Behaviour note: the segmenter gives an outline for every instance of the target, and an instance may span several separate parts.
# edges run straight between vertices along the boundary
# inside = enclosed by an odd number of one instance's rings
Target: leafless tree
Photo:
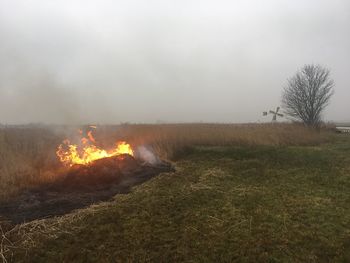
[[[324,110],[329,103],[330,99],[334,93],[334,82],[330,77],[330,70],[319,65],[306,65],[296,73],[292,78],[288,79],[288,83],[283,92],[282,99],[282,105],[286,114],[293,118],[291,119],[302,121],[307,125],[317,127],[322,122],[322,114]]]

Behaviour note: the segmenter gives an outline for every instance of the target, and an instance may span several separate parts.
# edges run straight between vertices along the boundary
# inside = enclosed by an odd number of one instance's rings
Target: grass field
[[[0,252],[11,262],[25,262],[350,262],[350,136],[337,135],[329,142],[314,146],[259,145],[233,146],[196,146],[176,160],[176,172],[163,174],[137,187],[129,194],[116,196],[113,201],[99,204],[59,218],[37,221],[17,226],[12,230],[2,227],[3,234]]]
[[[190,147],[200,145],[212,146],[233,145],[316,145],[327,140],[327,135],[323,132],[319,133],[299,125],[285,124],[174,124],[151,125],[142,124],[113,125],[99,126],[94,132],[98,145],[107,149],[115,144],[116,140],[125,140],[134,147],[141,145],[147,146],[158,156],[164,159],[173,160],[180,156]],[[33,186],[53,180],[63,166],[59,162],[55,153],[59,144],[66,138],[70,139],[78,137],[78,129],[89,129],[89,126],[57,126],[43,125],[41,126],[13,126],[0,128],[0,200],[11,197],[19,191]]]

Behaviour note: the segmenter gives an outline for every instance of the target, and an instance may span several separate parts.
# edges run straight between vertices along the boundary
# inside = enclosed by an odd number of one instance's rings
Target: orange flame
[[[87,132],[88,138],[83,137],[81,140],[82,145],[80,148],[77,144],[73,144],[67,139],[65,139],[62,144],[58,146],[56,153],[60,161],[64,164],[68,166],[72,166],[76,164],[80,164],[85,165],[90,163],[96,160],[103,158],[115,156],[123,154],[128,154],[133,156],[133,151],[130,145],[123,141],[117,142],[115,148],[109,151],[102,149],[95,145],[96,141],[93,136],[91,131]]]

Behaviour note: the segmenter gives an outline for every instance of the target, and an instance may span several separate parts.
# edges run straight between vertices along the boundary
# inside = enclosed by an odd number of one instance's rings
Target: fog
[[[68,123],[171,122],[246,122],[266,121],[261,112],[280,106],[281,93],[287,79],[305,64],[314,63],[328,67],[335,82],[335,94],[325,114],[325,120],[349,121],[350,103],[349,69],[350,65],[350,2],[346,0],[288,0],[195,1],[191,0],[165,1],[158,0],[136,1],[70,1],[0,0],[0,123]]]

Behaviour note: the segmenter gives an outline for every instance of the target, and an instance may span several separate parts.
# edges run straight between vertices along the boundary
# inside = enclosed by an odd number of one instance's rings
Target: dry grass
[[[114,144],[115,140],[126,140],[134,146],[144,145],[150,148],[159,156],[164,159],[173,160],[179,156],[190,147],[199,145],[212,146],[255,145],[316,145],[328,139],[325,133],[314,131],[299,125],[289,124],[180,124],[145,125],[133,125],[125,124],[121,125],[100,126],[95,132],[97,140],[105,147],[109,147]],[[60,166],[55,155],[56,148],[63,139],[75,135],[78,127],[54,126],[14,126],[0,129],[0,200],[15,194],[20,189],[27,188],[53,179]]]
[[[98,207],[93,205],[89,207],[61,217],[57,217],[49,219],[34,220],[34,221],[13,226],[4,222],[0,222],[0,259],[4,262],[11,262],[14,255],[14,251],[24,253],[31,248],[37,246],[44,236],[45,238],[54,239],[63,234],[70,234],[71,230],[66,229],[65,226],[69,225],[79,220],[82,220],[84,217],[93,215],[99,206],[104,207],[101,203]]]
[[[157,154],[163,158],[171,160],[178,157],[185,150],[189,147],[196,146],[247,146],[264,145],[277,146],[316,145],[327,140],[326,134],[295,124],[169,124],[167,125],[126,125],[121,128],[121,134],[132,143],[136,145],[149,145]]]
[[[50,129],[39,127],[10,127],[6,128],[0,129],[0,198],[5,198],[13,194],[19,189],[36,184],[40,181],[46,181],[53,176],[51,169],[55,166],[56,159],[53,146],[58,144],[61,140]]]

